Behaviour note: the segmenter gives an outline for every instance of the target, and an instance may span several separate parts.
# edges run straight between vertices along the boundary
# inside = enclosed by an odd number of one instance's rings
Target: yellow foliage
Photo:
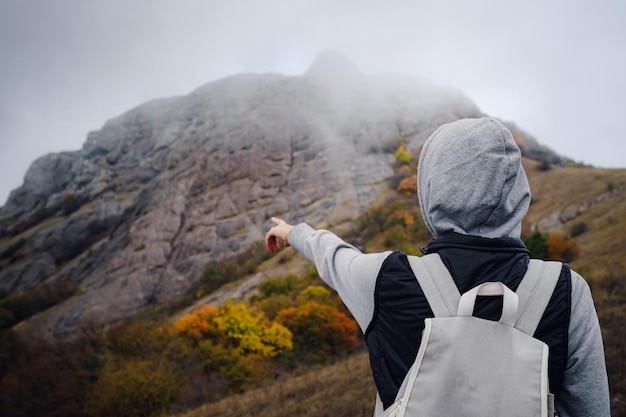
[[[326,302],[330,299],[331,295],[330,291],[322,286],[315,285],[311,285],[303,290],[298,296],[298,304],[304,304],[311,301],[316,301],[322,303]]]
[[[263,357],[274,357],[283,350],[292,348],[292,336],[290,331],[285,327],[275,322],[268,322],[264,314],[259,311],[253,314],[244,303],[238,303],[228,302],[220,311],[220,315],[214,319],[218,329],[235,347],[239,348],[245,353],[257,354]]]
[[[398,148],[394,154],[394,156],[397,162],[407,164],[411,162],[413,158],[412,154],[406,150],[406,146],[405,144],[401,144]]]
[[[235,303],[231,301],[219,309],[206,305],[189,314],[182,317],[174,323],[174,328],[178,333],[183,334],[197,341],[208,339],[233,349],[244,355],[257,355],[265,358],[274,357],[284,350],[292,348],[292,334],[287,328],[278,323],[268,320],[262,311],[252,311],[243,303]]]

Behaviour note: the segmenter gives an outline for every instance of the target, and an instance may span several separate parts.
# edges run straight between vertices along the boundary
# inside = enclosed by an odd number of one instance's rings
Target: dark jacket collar
[[[521,239],[509,237],[495,238],[488,238],[479,236],[467,235],[452,232],[438,237],[430,241],[426,247],[420,249],[424,254],[435,253],[443,249],[452,248],[487,251],[498,252],[522,252],[530,255],[530,253]]]

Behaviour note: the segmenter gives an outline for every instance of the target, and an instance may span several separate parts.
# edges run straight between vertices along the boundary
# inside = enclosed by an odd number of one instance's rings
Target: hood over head
[[[531,198],[530,190],[526,175],[521,164],[521,153],[510,132],[499,120],[485,117],[475,119],[462,119],[439,127],[424,144],[419,160],[418,171],[418,196],[420,206],[426,225],[434,237],[453,232],[490,238],[509,237],[520,238],[521,223],[527,212]]]

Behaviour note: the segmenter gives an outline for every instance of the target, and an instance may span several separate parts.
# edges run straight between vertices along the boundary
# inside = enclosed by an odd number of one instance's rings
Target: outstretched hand
[[[268,232],[265,237],[266,247],[271,252],[276,252],[280,250],[279,238],[283,241],[283,246],[285,247],[289,246],[288,237],[289,232],[294,226],[288,224],[283,220],[272,216],[271,220],[275,225]]]

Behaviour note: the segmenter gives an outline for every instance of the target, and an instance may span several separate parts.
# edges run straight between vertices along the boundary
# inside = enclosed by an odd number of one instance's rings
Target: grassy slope
[[[302,376],[295,376],[285,380],[272,381],[257,389],[249,391],[244,394],[230,396],[219,402],[205,405],[180,415],[178,417],[236,417],[245,416],[268,417],[285,417],[289,416],[308,417],[332,416],[337,417],[363,417],[372,415],[376,395],[366,353],[362,352],[347,358],[333,365],[312,370]]]
[[[571,263],[571,267],[580,272],[592,283],[600,281],[610,275],[621,274],[626,270],[626,169],[613,170],[592,168],[560,168],[542,172],[536,169],[535,161],[524,161],[533,193],[533,202],[525,222],[526,226],[541,224],[542,219],[558,217],[569,220],[551,230],[567,235],[576,223],[585,223],[588,230],[574,239],[581,249],[580,257]]]
[[[608,276],[626,278],[626,170],[610,170],[578,167],[554,168],[548,171],[538,171],[535,161],[525,160],[524,162],[533,193],[533,202],[525,223],[529,227],[540,224],[550,224],[545,219],[556,218],[568,218],[564,223],[554,223],[551,232],[560,232],[567,235],[574,224],[582,222],[587,223],[587,231],[574,238],[581,249],[580,257],[572,263],[572,267],[583,274],[593,284],[603,282]],[[324,368],[314,369],[303,375],[283,380],[272,381],[262,388],[226,398],[218,403],[205,405],[181,415],[180,417],[241,416],[266,416],[278,417],[290,415],[309,416],[368,416],[372,414],[375,394],[366,353],[359,353],[336,364]],[[594,290],[594,297],[605,297],[601,290]],[[296,255],[292,260],[300,261]],[[625,379],[621,373],[618,378]],[[618,350],[624,350],[622,345]]]

